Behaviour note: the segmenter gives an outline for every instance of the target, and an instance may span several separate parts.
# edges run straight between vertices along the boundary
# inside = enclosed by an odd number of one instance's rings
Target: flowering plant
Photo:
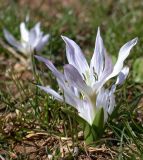
[[[48,41],[49,37],[49,34],[43,35],[43,33],[40,28],[40,23],[37,23],[32,29],[28,30],[26,27],[25,23],[23,21],[20,25],[21,40],[19,41],[18,41],[12,36],[8,30],[4,29],[4,36],[8,43],[14,47],[20,52],[22,53],[27,57],[31,56],[31,52],[32,53],[35,51],[39,52],[40,51],[41,51]]]
[[[59,87],[63,91],[63,95],[61,95],[50,87],[37,86],[49,94],[53,95],[58,101],[63,101],[77,109],[79,116],[87,122],[84,129],[84,133],[86,142],[89,143],[96,139],[101,133],[103,131],[104,125],[107,121],[108,117],[112,114],[115,106],[115,98],[114,94],[117,85],[122,84],[126,78],[129,72],[129,68],[127,66],[123,66],[125,60],[128,56],[132,48],[137,42],[137,38],[133,39],[122,46],[119,52],[118,58],[114,66],[111,59],[107,53],[102,40],[100,33],[100,29],[98,29],[96,40],[94,53],[89,66],[79,46],[72,40],[66,37],[62,36],[62,38],[66,44],[66,54],[69,64],[64,65],[64,73],[62,73],[56,69],[52,62],[40,56],[36,56],[37,60],[44,62],[48,68],[52,71],[53,75],[56,77]],[[116,80],[115,84],[106,89],[104,85],[110,78],[117,76],[117,80]]]

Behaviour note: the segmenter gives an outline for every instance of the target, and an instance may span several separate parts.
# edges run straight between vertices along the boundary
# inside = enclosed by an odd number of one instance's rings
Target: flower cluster
[[[8,43],[14,47],[20,52],[22,53],[27,57],[28,57],[35,51],[39,52],[40,51],[41,51],[48,41],[49,37],[49,34],[45,35],[44,36],[42,31],[41,33],[40,24],[41,23],[37,23],[32,29],[28,30],[26,27],[25,23],[23,21],[20,25],[21,40],[19,41],[17,41],[5,28],[4,31],[4,35],[5,39],[9,42]]]
[[[115,105],[115,98],[114,94],[117,85],[121,85],[126,78],[129,72],[129,69],[126,65],[124,68],[124,61],[128,56],[132,48],[137,42],[137,38],[130,41],[123,45],[119,51],[118,57],[114,66],[110,57],[107,53],[102,40],[100,33],[100,29],[98,29],[96,39],[94,53],[91,59],[90,64],[88,64],[79,46],[72,40],[66,37],[62,36],[62,38],[66,44],[66,53],[67,59],[69,64],[64,65],[64,73],[58,71],[51,61],[40,56],[36,56],[37,60],[44,62],[48,68],[52,71],[53,75],[56,77],[59,87],[63,91],[63,95],[61,95],[50,87],[37,86],[49,94],[53,95],[58,101],[63,101],[77,109],[79,116],[83,118],[86,121],[92,126],[96,117],[98,113],[98,110],[102,108],[104,112],[104,124],[107,120],[109,115],[113,112]],[[115,84],[108,88],[105,88],[105,83],[113,77],[117,77]]]

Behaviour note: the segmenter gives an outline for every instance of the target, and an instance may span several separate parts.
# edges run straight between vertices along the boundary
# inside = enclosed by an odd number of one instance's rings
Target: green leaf
[[[104,111],[102,107],[97,111],[97,112],[94,120],[92,126],[86,122],[85,122],[83,127],[84,129],[84,139],[86,144],[90,144],[97,140],[98,140],[99,137],[101,137],[104,130]]]
[[[102,107],[100,109],[99,108],[97,112],[94,120],[92,126],[97,133],[99,135],[97,136],[101,136],[103,132],[104,128],[104,111]]]
[[[138,83],[143,83],[143,58],[139,58],[137,59],[136,59],[133,65],[133,80]]]
[[[85,142],[87,145],[93,143],[96,139],[97,141],[97,136],[96,132],[92,126],[91,126],[86,122],[84,126],[84,138]]]

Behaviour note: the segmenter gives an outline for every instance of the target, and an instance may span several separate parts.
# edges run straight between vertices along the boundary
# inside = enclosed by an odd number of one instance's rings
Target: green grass
[[[95,142],[93,149],[84,146],[83,141],[83,137],[78,135],[82,130],[76,120],[76,111],[71,107],[57,101],[37,88],[35,84],[40,83],[51,86],[56,89],[58,88],[56,81],[46,67],[36,61],[36,64],[41,73],[39,73],[40,78],[38,82],[32,78],[32,73],[26,70],[21,73],[17,73],[13,67],[19,61],[0,45],[0,133],[0,154],[8,159],[14,159],[10,153],[16,154],[17,159],[30,159],[31,153],[17,153],[15,147],[17,145],[27,147],[26,142],[31,142],[37,147],[35,153],[37,159],[42,159],[49,154],[53,154],[55,160],[63,156],[66,159],[74,159],[73,155],[73,147],[79,146],[79,155],[75,159],[82,159],[91,157],[92,160],[101,157],[107,159],[129,160],[143,159],[143,111],[142,107],[143,85],[134,82],[133,75],[133,66],[136,59],[142,57],[143,29],[142,31],[143,17],[142,9],[143,5],[141,0],[136,2],[132,0],[120,1],[116,1],[82,0],[76,5],[69,5],[65,7],[58,2],[53,4],[54,5],[44,11],[41,7],[32,10],[26,3],[23,7],[19,7],[18,1],[7,1],[0,3],[0,37],[4,39],[2,31],[3,27],[7,28],[12,34],[19,38],[19,23],[24,20],[27,13],[30,13],[30,20],[28,23],[29,27],[33,26],[37,21],[41,21],[43,32],[52,34],[50,40],[42,53],[42,55],[52,60],[58,69],[62,70],[62,66],[66,63],[65,50],[65,44],[59,35],[65,35],[76,41],[82,49],[89,61],[93,53],[97,27],[100,26],[103,39],[107,50],[113,59],[117,58],[119,49],[126,42],[135,37],[139,37],[139,41],[132,51],[126,63],[130,66],[130,73],[126,82],[122,87],[118,87],[116,94],[116,112],[106,126],[106,129],[103,136],[99,141]],[[64,156],[63,148],[67,150]],[[30,76],[25,77],[28,73]],[[43,72],[47,74],[42,75]],[[32,136],[29,138],[26,136]]]

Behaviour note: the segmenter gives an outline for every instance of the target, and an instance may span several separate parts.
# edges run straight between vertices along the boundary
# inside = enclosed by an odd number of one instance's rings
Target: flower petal
[[[91,125],[92,125],[93,122],[96,114],[95,110],[96,106],[92,106],[92,104],[87,100],[83,100],[81,104],[79,104],[78,108],[79,116],[81,117]]]
[[[40,30],[41,25],[39,21],[31,30],[34,29],[36,32],[37,37],[38,36],[42,34],[41,29]]]
[[[89,67],[87,62],[79,46],[72,40],[64,36],[62,36],[62,39],[65,41],[66,45],[66,53],[69,64],[71,64],[76,67],[79,72],[82,76],[83,73],[84,75],[86,71],[89,70]]]
[[[64,101],[63,100],[62,96],[61,96],[55,91],[49,87],[46,87],[37,85],[39,88],[43,90],[47,93],[52,95],[53,97],[54,95],[54,98],[60,101]]]
[[[97,90],[97,93],[105,83],[111,78],[118,75],[121,71],[123,67],[123,64],[125,60],[129,54],[129,53],[133,46],[135,46],[137,42],[138,38],[136,38],[128,42],[124,45],[122,46],[119,52],[118,60],[117,61],[114,67],[112,72],[108,76],[104,76],[106,77],[101,81],[100,81],[98,85],[98,83],[94,85],[94,90]]]
[[[41,51],[44,47],[48,41],[50,36],[49,34],[48,34],[44,36],[36,47],[36,51]]]
[[[40,22],[38,22],[29,32],[29,41],[30,45],[34,50],[36,48],[38,44],[42,41],[43,32],[41,32],[40,27]]]
[[[78,110],[78,106],[80,105],[81,107],[81,103],[82,101],[73,94],[71,92],[69,89],[70,88],[68,88],[64,90],[64,98],[65,102],[72,106]]]
[[[76,93],[73,92],[72,88],[69,88],[71,87],[66,85],[64,75],[56,69],[54,65],[53,66],[52,62],[47,59],[36,55],[35,57],[40,61],[45,63],[47,67],[51,70],[55,77],[56,77],[60,87],[63,89],[64,93],[64,99],[66,102],[67,103],[70,105],[71,105],[76,108],[78,102],[79,103],[80,103],[80,99],[77,97]],[[43,91],[45,89],[47,90],[45,90],[48,94],[48,92],[52,94],[53,93],[54,95],[54,91],[53,90],[48,88],[48,91],[47,88],[43,88],[42,86]]]
[[[98,80],[94,83],[93,88],[94,92],[98,92],[102,87],[106,81],[106,78],[111,74],[113,70],[113,66],[111,58],[106,54],[105,55],[105,66],[103,72],[99,78],[98,76]]]
[[[64,81],[64,75],[56,69],[56,68],[51,61],[47,59],[37,55],[35,55],[35,58],[40,61],[45,63],[45,64],[52,72],[54,76],[62,81]]]
[[[136,38],[128,42],[124,45],[122,46],[119,52],[118,60],[117,61],[113,69],[113,72],[106,78],[109,79],[119,74],[119,73],[122,69],[123,68],[123,64],[125,60],[128,56],[130,52],[130,50],[131,50],[133,46],[135,46],[138,40],[138,38]]]
[[[108,113],[110,115],[111,115],[115,107],[116,102],[115,104],[115,99],[114,90],[112,93],[112,89],[109,94],[110,94],[109,99]]]
[[[37,44],[36,40],[37,42],[37,37],[36,32],[33,28],[31,31],[30,29],[29,36],[29,41],[26,43],[30,43],[28,44],[33,48],[31,49],[35,49],[35,48]]]
[[[21,39],[22,41],[27,42],[29,41],[29,31],[28,31],[24,22],[23,21],[20,25]]]
[[[5,39],[7,40],[9,44],[13,46],[19,50],[23,49],[22,48],[21,42],[20,44],[17,40],[16,42],[16,40],[10,33],[10,32],[5,29],[3,30]]]
[[[115,92],[117,85],[119,85],[123,84],[123,83],[127,77],[129,72],[129,68],[127,66],[123,68],[119,74],[117,78],[116,83],[112,85],[111,90],[110,92],[113,93]]]
[[[102,38],[100,34],[100,28],[98,28],[96,39],[95,46],[95,48],[93,56],[91,60],[90,67],[91,70],[97,74],[98,78],[99,78],[103,71],[104,67],[104,63],[106,50],[105,50]]]
[[[99,81],[101,81],[108,77],[112,72],[113,70],[113,66],[111,57],[109,55],[108,56],[106,52],[105,54],[105,61],[103,73],[101,73],[101,75],[98,80]]]
[[[117,78],[117,80],[115,84],[117,85],[121,84],[119,85],[123,84],[124,80],[127,78],[129,71],[129,67],[124,67],[119,74]]]
[[[114,89],[112,90],[111,88],[110,92],[108,89],[105,89],[102,87],[99,92],[97,96],[97,99],[96,104],[97,108],[103,107],[104,111],[104,122],[106,122],[108,118],[108,114],[111,114],[115,106],[115,102]]]
[[[81,91],[82,91],[88,95],[91,94],[92,90],[91,88],[87,86],[85,82],[82,78],[78,71],[73,65],[69,64],[68,64],[64,66],[64,74],[68,83],[77,88]]]

